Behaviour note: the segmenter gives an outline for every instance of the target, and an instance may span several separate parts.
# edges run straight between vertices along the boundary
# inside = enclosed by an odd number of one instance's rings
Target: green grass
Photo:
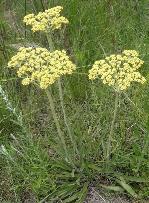
[[[149,5],[145,0],[139,1],[133,1],[129,0],[125,1],[116,0],[102,1],[96,0],[92,1],[88,0],[62,0],[50,1],[49,5],[43,1],[22,1],[9,0],[1,2],[0,7],[2,21],[0,25],[1,27],[0,65],[1,69],[0,76],[1,85],[9,100],[5,101],[1,93],[0,107],[0,121],[1,143],[5,148],[0,149],[2,153],[1,164],[2,171],[1,182],[1,201],[20,202],[28,198],[37,202],[51,201],[59,203],[62,198],[63,202],[72,202],[78,199],[78,202],[82,202],[85,197],[89,187],[92,184],[99,188],[104,184],[104,187],[112,186],[120,192],[126,193],[130,197],[138,195],[137,200],[149,197],[149,154],[148,150],[149,134],[149,87],[148,83],[143,86],[135,84],[127,91],[127,95],[121,94],[120,103],[116,120],[112,145],[114,149],[107,169],[105,162],[105,150],[112,117],[113,115],[115,93],[108,87],[102,84],[99,80],[92,83],[88,79],[86,74],[94,61],[102,58],[106,55],[114,53],[119,53],[125,49],[134,49],[139,51],[142,58],[145,62],[142,72],[144,76],[149,77],[148,70],[149,36],[148,11]],[[52,85],[52,92],[55,99],[56,110],[61,122],[61,127],[65,135],[67,142],[69,153],[75,163],[75,168],[70,164],[66,163],[59,148],[55,126],[53,122],[49,107],[48,101],[44,92],[33,87],[22,87],[15,74],[6,67],[10,57],[17,51],[15,47],[22,45],[34,44],[48,47],[46,39],[43,34],[32,34],[29,28],[25,28],[22,22],[25,13],[36,12],[57,5],[62,5],[64,8],[64,15],[68,18],[70,22],[69,26],[65,30],[63,39],[55,35],[57,47],[65,48],[78,67],[77,73],[69,77],[63,78],[62,83],[66,113],[77,144],[78,154],[73,155],[72,144],[69,139],[64,122],[58,94],[57,84]],[[9,109],[8,102],[17,110],[15,112]],[[21,124],[19,119],[21,114]]]

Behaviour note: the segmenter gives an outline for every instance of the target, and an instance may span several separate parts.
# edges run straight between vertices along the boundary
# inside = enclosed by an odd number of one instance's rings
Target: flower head
[[[25,16],[23,22],[27,24],[25,25],[31,25],[32,27],[32,31],[34,32],[39,31],[43,31],[48,32],[48,31],[61,29],[62,25],[68,24],[70,22],[65,17],[61,16],[60,17],[60,13],[63,8],[64,7],[58,6],[57,6],[50,9],[43,11],[45,12],[40,12],[36,15],[33,14],[29,14]]]
[[[17,73],[18,77],[19,77],[23,78],[22,83],[24,85],[28,85],[31,83],[35,83],[39,84],[40,88],[45,89],[52,84],[61,76],[67,74],[72,74],[72,73],[76,68],[76,66],[72,63],[64,50],[61,51],[57,50],[53,52],[49,52],[46,48],[34,48],[30,47],[26,48],[25,47],[21,47],[16,55],[12,57],[8,64],[8,67],[11,67],[15,69]]]
[[[143,84],[146,80],[138,71],[138,70],[142,65],[144,62],[140,59],[138,58],[139,54],[134,50],[125,50],[121,53],[123,54],[114,55],[114,54],[107,57],[103,60],[96,61],[93,66],[92,69],[89,70],[89,79],[93,80],[100,76],[104,84],[109,84],[107,85],[112,86],[118,90],[125,90],[130,86],[131,82],[135,81]]]

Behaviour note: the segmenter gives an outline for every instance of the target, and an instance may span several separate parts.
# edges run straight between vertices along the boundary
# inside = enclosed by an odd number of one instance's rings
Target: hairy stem
[[[52,114],[54,120],[57,130],[58,135],[64,151],[65,152],[65,156],[67,161],[69,160],[68,155],[68,153],[64,137],[63,136],[60,126],[57,116],[55,109],[55,107],[51,93],[49,90],[46,90],[46,93],[49,101]]]
[[[78,151],[75,140],[72,134],[70,126],[68,121],[67,118],[64,106],[63,95],[61,81],[59,78],[58,81],[59,94],[61,106],[64,118],[64,120],[68,133],[68,135],[73,145],[73,146],[74,155],[76,151],[78,154]]]
[[[52,38],[52,34],[50,32],[46,35],[48,43],[50,51],[54,51],[55,49],[55,48]]]
[[[116,90],[115,102],[114,113],[111,125],[110,132],[108,137],[107,150],[106,156],[107,162],[109,160],[111,152],[111,143],[114,130],[114,126],[116,118],[118,107],[119,96],[119,92],[117,91]]]
[[[59,77],[58,82],[59,94],[61,106],[63,114],[65,125],[67,129],[68,135],[73,145],[73,150],[75,155],[75,152],[78,152],[77,148],[76,143],[72,135],[72,134],[67,118],[64,106],[63,95],[61,81]],[[50,32],[46,35],[47,37],[48,42],[50,50],[50,51],[54,51],[55,49],[54,43],[53,42],[51,33]]]

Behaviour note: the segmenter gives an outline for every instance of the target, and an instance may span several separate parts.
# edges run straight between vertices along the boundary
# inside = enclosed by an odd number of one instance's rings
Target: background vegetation
[[[98,189],[102,187],[126,193],[133,198],[147,198],[149,195],[149,153],[148,149],[149,135],[149,87],[148,83],[143,86],[136,84],[129,89],[126,94],[122,94],[119,106],[119,111],[115,126],[115,132],[113,140],[113,146],[114,150],[107,170],[105,167],[105,158],[104,160],[106,142],[114,107],[114,92],[98,80],[92,84],[88,79],[86,74],[94,61],[112,53],[118,53],[125,49],[134,49],[140,52],[141,57],[145,62],[142,74],[148,78],[149,28],[149,3],[145,0],[129,0],[125,1],[115,0],[46,0],[5,0],[0,2],[0,15],[1,19],[0,24],[0,69],[0,114],[1,168],[1,202],[23,202],[27,199],[37,202],[53,201],[58,202],[62,199],[65,202],[77,201],[80,202],[85,198],[88,188],[95,184]],[[67,77],[62,80],[63,86],[64,100],[66,112],[78,147],[78,152],[74,157],[71,143],[68,138],[65,126],[63,122],[63,117],[59,103],[60,103],[56,84],[51,88],[55,99],[56,110],[61,121],[61,125],[66,137],[70,155],[75,159],[75,169],[63,160],[59,146],[57,145],[55,125],[49,112],[49,105],[44,92],[33,87],[22,87],[18,78],[7,67],[7,63],[9,59],[17,50],[21,46],[44,46],[48,47],[46,37],[42,34],[33,34],[22,22],[24,15],[32,12],[37,13],[42,10],[56,5],[60,5],[64,7],[64,14],[71,22],[63,34],[63,40],[59,35],[55,35],[57,47],[65,48],[78,68],[78,72],[71,77]]]

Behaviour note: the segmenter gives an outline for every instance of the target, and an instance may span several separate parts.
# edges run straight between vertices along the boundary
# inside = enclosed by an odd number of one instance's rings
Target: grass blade
[[[125,182],[124,178],[122,176],[119,181],[118,179],[117,181],[122,187],[122,189],[123,187],[125,191],[126,190],[129,194],[135,198],[139,197],[138,196],[131,186]]]
[[[100,186],[107,190],[110,190],[118,192],[123,192],[125,190],[123,188],[119,186],[115,186],[111,185],[112,186],[107,186],[102,184],[98,185]]]
[[[82,190],[80,191],[80,195],[78,201],[77,199],[76,203],[83,203],[87,195],[88,189],[88,183],[85,183]]]

